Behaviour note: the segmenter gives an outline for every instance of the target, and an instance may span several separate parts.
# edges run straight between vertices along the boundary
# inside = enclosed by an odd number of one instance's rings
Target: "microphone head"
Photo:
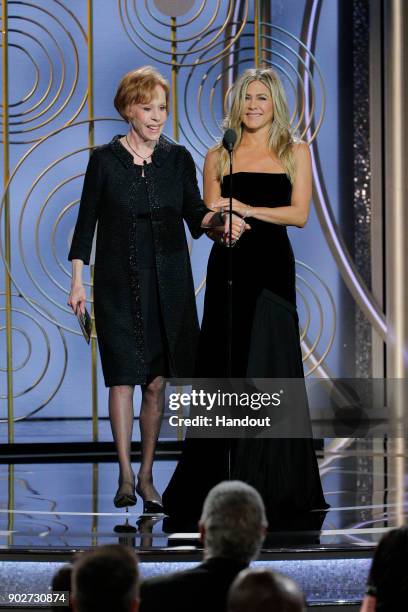
[[[234,147],[235,143],[237,139],[237,134],[235,130],[231,128],[230,128],[225,131],[222,143],[224,148],[228,150],[228,151],[232,151]]]

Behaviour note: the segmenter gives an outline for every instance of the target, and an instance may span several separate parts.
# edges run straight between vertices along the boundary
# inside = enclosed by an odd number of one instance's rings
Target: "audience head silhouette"
[[[282,612],[302,612],[306,609],[303,595],[294,581],[283,575],[264,568],[242,570],[232,584],[229,592],[228,605],[228,612],[247,612],[249,609],[252,612],[268,612],[275,610]]]
[[[71,585],[72,573],[72,569],[73,569],[71,564],[65,564],[56,572],[52,579],[51,586],[53,591],[63,592],[67,592],[71,593],[72,590]],[[73,609],[70,604],[68,607],[64,607],[65,612],[69,612]],[[52,609],[60,612],[62,606],[53,606]]]
[[[258,555],[265,533],[267,525],[264,506],[261,497],[255,489],[245,483],[237,481],[221,482],[211,490],[205,500],[200,521],[200,530],[204,544],[204,561],[195,567],[163,576],[157,576],[143,581],[141,585],[141,611],[146,612],[155,612],[164,609],[180,612],[206,612],[210,610],[225,612],[228,592],[230,585],[239,572],[248,566],[249,562]]]
[[[210,491],[204,503],[200,524],[200,531],[203,538],[206,558],[219,557],[228,558],[247,563],[258,555],[266,532],[267,523],[264,505],[261,497],[257,491],[249,485],[239,481],[227,481],[219,484]]]
[[[137,612],[139,608],[138,585],[139,580],[136,554],[130,547],[118,544],[102,546],[82,554],[74,564],[72,580],[73,586],[73,608],[75,612]]]
[[[404,526],[397,529],[393,529],[384,535],[378,545],[374,554],[368,581],[367,594],[376,598],[376,610],[379,612],[389,612],[408,607],[408,574],[407,570],[408,558],[408,526]]]

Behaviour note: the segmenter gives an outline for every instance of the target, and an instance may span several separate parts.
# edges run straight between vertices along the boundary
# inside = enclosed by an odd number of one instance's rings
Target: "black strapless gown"
[[[229,477],[247,482],[260,492],[264,500],[271,529],[302,523],[301,517],[313,510],[328,508],[323,495],[313,441],[309,439],[255,439],[223,440],[185,439],[181,458],[163,497],[165,508],[176,524],[199,519],[204,499],[211,487]],[[304,377],[296,304],[295,281],[295,262],[286,227],[249,218],[251,229],[244,234],[233,249],[233,329],[232,374],[233,378],[300,378]],[[197,363],[197,377],[227,377],[227,283],[228,249],[215,243],[209,257],[204,308]],[[233,175],[232,194],[237,200],[251,205],[275,207],[291,204],[291,184],[286,174],[239,172]],[[228,198],[230,191],[230,176],[225,176],[222,186],[222,196]],[[322,522],[316,514],[316,528]]]

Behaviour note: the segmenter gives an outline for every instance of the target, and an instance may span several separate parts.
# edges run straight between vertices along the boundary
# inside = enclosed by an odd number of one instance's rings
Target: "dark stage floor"
[[[196,563],[201,559],[200,545],[196,531],[189,526],[188,532],[171,533],[165,517],[141,517],[141,501],[127,513],[114,508],[112,500],[117,484],[117,465],[109,460],[91,462],[95,458],[89,457],[80,462],[61,456],[43,462],[39,459],[19,457],[15,462],[0,464],[0,564],[3,590],[27,590],[31,585],[48,589],[50,578],[58,565],[70,559],[76,551],[106,543],[125,542],[137,547],[142,563],[142,574],[147,575],[183,568],[185,563]],[[331,602],[355,604],[361,599],[373,549],[383,533],[400,523],[407,514],[407,499],[397,492],[406,489],[407,460],[395,443],[388,444],[382,440],[339,440],[328,442],[325,451],[318,454],[325,495],[332,508],[326,513],[320,532],[306,526],[288,531],[271,528],[259,561],[292,576],[302,587],[307,595],[309,605]],[[175,467],[175,460],[161,459],[155,463],[155,480],[159,490],[163,490]]]

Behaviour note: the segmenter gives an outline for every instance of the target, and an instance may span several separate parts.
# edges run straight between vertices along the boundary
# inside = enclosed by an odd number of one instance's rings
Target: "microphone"
[[[237,139],[237,134],[235,130],[231,128],[230,128],[225,131],[222,143],[223,146],[227,151],[232,152],[233,149]]]
[[[227,345],[228,349],[227,358],[227,374],[229,378],[232,373],[232,333],[233,329],[232,325],[233,305],[232,297],[233,283],[233,278],[232,237],[231,231],[232,221],[232,196],[233,158],[232,154],[237,138],[237,134],[235,130],[230,128],[225,131],[222,142],[223,147],[229,152],[229,176],[230,180],[229,199],[228,217],[229,219],[228,243],[229,249],[227,261],[227,313]],[[229,445],[228,452],[230,456],[230,447]]]

